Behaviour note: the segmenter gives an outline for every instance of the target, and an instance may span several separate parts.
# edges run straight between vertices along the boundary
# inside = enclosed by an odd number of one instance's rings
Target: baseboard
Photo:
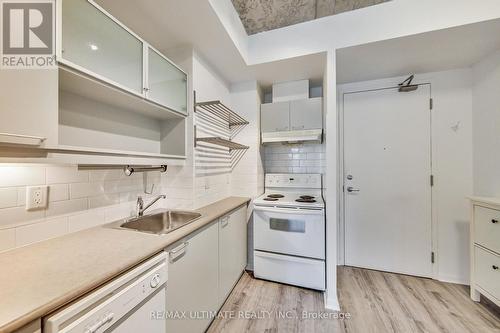
[[[450,276],[444,275],[439,275],[438,277],[437,275],[437,280],[441,282],[451,283],[455,284],[470,285],[470,281],[468,279],[464,279],[463,277]]]
[[[328,296],[328,292],[324,292],[324,298],[325,308],[328,310],[336,311],[340,311],[340,307],[336,293],[335,292],[333,296]]]

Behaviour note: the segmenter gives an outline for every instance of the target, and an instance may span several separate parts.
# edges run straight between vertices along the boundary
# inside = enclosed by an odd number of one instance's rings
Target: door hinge
[[[430,185],[431,187],[434,186],[434,175],[430,175]]]
[[[435,263],[435,253],[433,252],[431,252],[431,263]]]
[[[434,109],[433,108],[433,98],[430,98],[430,110]]]

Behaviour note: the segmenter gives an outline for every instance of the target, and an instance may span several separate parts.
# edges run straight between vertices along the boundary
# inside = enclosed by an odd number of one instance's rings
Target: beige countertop
[[[475,196],[471,196],[467,198],[469,199],[475,203],[483,203],[493,205],[500,206],[500,198],[494,197],[483,197]]]
[[[104,225],[9,251],[0,254],[0,332],[10,332],[36,319],[46,315],[61,306],[90,291],[162,250],[166,247],[221,216],[242,205],[249,202],[250,198],[230,197],[196,210],[203,216],[196,221],[165,235],[156,235],[127,230],[114,229]]]

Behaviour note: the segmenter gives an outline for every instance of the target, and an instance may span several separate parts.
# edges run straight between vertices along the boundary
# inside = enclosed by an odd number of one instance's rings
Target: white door
[[[427,277],[432,276],[431,250],[431,164],[430,85],[419,85],[418,90],[411,92],[398,92],[398,89],[385,89],[344,94],[344,187],[345,221],[345,265],[361,267]]]

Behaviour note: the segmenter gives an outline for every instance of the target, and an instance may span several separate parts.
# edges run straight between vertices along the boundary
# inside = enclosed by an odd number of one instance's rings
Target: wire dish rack
[[[231,170],[222,171],[223,165],[227,165],[232,170],[236,164],[240,161],[249,146],[233,141],[233,139],[249,122],[235,112],[219,101],[196,102],[196,92],[194,92],[194,109],[196,116],[196,120],[194,130],[194,143],[200,163],[200,169],[212,170],[212,173],[223,173]],[[204,162],[207,166],[202,166]],[[217,162],[220,164],[218,167]]]

